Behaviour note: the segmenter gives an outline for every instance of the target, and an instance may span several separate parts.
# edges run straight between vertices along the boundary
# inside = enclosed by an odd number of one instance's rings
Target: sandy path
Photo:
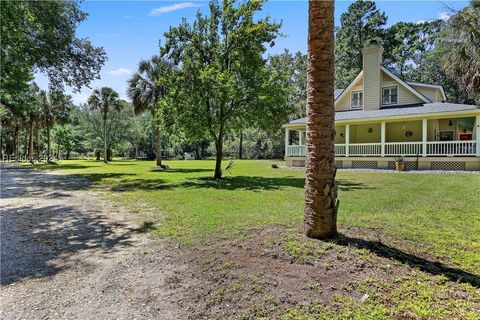
[[[89,181],[71,176],[48,172],[38,172],[18,167],[2,166],[1,177],[1,279],[0,300],[3,319],[184,319],[175,301],[178,288],[171,285],[171,279],[175,279],[175,274],[186,267],[168,263],[168,252],[164,251],[161,241],[151,239],[138,230],[138,222],[128,218],[125,210],[101,199],[95,191],[79,188],[88,186]]]

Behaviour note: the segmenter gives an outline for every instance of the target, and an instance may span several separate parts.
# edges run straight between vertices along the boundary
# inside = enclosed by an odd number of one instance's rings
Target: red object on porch
[[[472,133],[460,133],[459,137],[460,141],[465,141],[474,139],[473,138]]]

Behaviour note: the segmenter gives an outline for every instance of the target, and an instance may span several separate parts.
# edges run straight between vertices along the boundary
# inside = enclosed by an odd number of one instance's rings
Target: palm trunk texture
[[[309,0],[309,9],[308,52],[307,121],[306,158],[304,228],[303,229],[306,236],[313,238],[328,238],[336,235],[337,201],[337,188],[335,182],[336,172],[334,154],[334,45],[334,1],[327,1]]]

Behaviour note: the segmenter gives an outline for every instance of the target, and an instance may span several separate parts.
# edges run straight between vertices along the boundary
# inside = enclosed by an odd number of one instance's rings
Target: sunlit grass
[[[107,190],[108,197],[123,204],[147,221],[153,221],[156,225],[152,233],[161,236],[167,236],[175,241],[189,244],[237,235],[243,231],[264,228],[271,225],[280,225],[288,227],[300,226],[303,218],[303,170],[275,169],[271,168],[272,161],[252,160],[236,161],[232,173],[226,175],[226,180],[220,183],[212,181],[214,161],[166,161],[171,170],[153,170],[154,162],[138,161],[115,161],[106,165],[102,162],[80,160],[76,161],[61,161],[55,165],[40,165],[39,168],[53,169],[90,178],[92,186]],[[355,172],[338,171],[340,207],[338,219],[342,227],[356,226],[375,229],[376,234],[402,241],[412,252],[428,254],[480,274],[480,174],[414,174]]]

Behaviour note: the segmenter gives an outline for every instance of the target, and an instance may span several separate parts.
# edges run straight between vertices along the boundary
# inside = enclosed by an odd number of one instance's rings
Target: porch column
[[[350,125],[348,124],[346,124],[345,131],[345,157],[349,157],[349,150],[350,132]]]
[[[385,151],[386,133],[386,122],[381,122],[381,157],[385,157]]]
[[[426,119],[422,119],[422,157],[426,157],[427,155],[427,134],[428,120]]]
[[[303,146],[304,144],[304,136],[303,132],[304,133],[303,131],[299,131],[299,145]]]
[[[285,130],[285,156],[288,156],[288,149],[289,141],[290,131],[287,127]]]
[[[476,123],[475,127],[476,131],[475,129],[476,151],[476,157],[480,157],[480,115],[477,115],[476,118],[475,125]]]

